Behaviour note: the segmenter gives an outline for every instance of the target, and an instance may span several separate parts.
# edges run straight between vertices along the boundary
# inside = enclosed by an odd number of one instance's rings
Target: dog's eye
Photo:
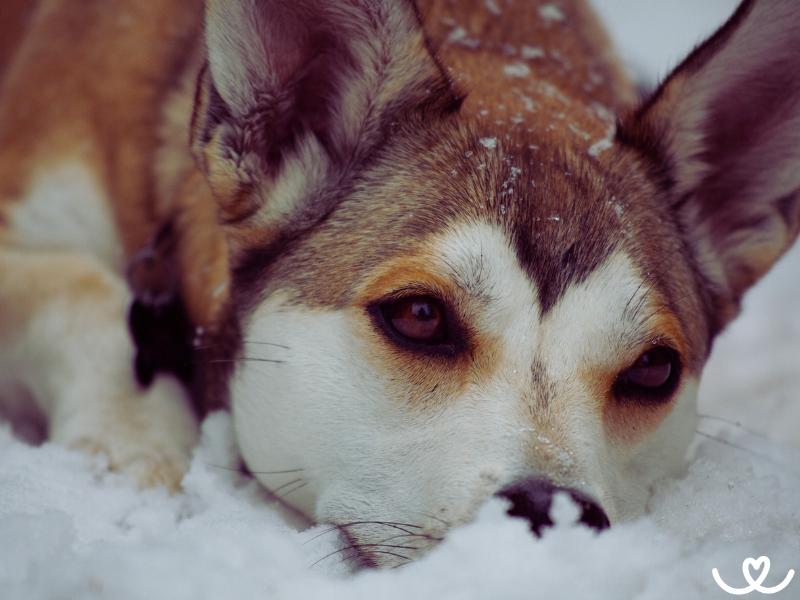
[[[633,365],[621,373],[616,382],[615,386],[617,394],[623,396],[642,396],[655,399],[661,398],[666,399],[674,390],[679,379],[680,363],[678,353],[671,348],[664,346],[659,346],[644,352]]]
[[[447,330],[444,309],[440,302],[430,297],[407,297],[389,301],[381,305],[381,310],[387,324],[400,336],[413,342],[432,345],[444,342],[447,337]]]

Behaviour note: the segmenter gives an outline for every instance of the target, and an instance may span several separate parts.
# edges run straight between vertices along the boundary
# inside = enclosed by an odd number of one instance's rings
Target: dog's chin
[[[443,538],[446,531],[431,531],[420,525],[389,521],[353,521],[334,525],[339,530],[342,547],[330,557],[337,556],[340,562],[346,562],[353,570],[370,569],[397,568],[418,559],[436,546]]]

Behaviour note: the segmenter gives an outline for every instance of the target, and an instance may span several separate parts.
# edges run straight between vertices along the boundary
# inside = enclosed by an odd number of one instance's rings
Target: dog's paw
[[[127,475],[143,488],[163,486],[172,492],[179,491],[182,479],[189,467],[192,453],[199,436],[197,419],[186,392],[174,378],[158,377],[147,390],[138,389],[132,381],[128,393],[118,392],[102,401],[90,402],[85,400],[66,419],[51,421],[51,438],[54,442],[107,457],[109,469]]]
[[[146,447],[141,443],[123,439],[118,435],[115,439],[98,439],[84,438],[71,445],[75,448],[93,454],[99,454],[107,457],[109,469],[129,477],[142,489],[164,487],[171,493],[180,492],[182,479],[188,470],[190,459],[189,453],[177,448],[165,449]]]
[[[147,488],[164,487],[171,493],[178,493],[181,489],[182,480],[188,469],[189,464],[188,457],[186,459],[164,456],[141,455],[137,457],[129,458],[127,462],[115,468],[124,473],[136,481],[140,488]]]

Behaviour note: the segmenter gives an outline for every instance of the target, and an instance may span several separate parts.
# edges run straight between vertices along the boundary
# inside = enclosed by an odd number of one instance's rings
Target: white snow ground
[[[743,316],[718,343],[703,386],[702,413],[730,420],[701,419],[700,430],[721,439],[698,436],[697,455],[684,479],[662,484],[647,518],[616,527],[600,535],[564,524],[535,541],[521,521],[504,518],[502,505],[488,504],[475,523],[452,532],[445,542],[424,559],[399,570],[349,575],[339,555],[324,557],[338,548],[335,535],[322,526],[300,533],[286,524],[254,483],[225,468],[236,464],[227,415],[212,415],[204,425],[204,435],[181,495],[171,497],[162,491],[137,491],[125,478],[105,472],[101,460],[48,444],[35,448],[18,441],[0,424],[0,596],[3,600],[81,598],[125,599],[408,598],[483,598],[631,600],[728,598],[712,581],[711,570],[715,566],[731,586],[744,586],[740,565],[746,557],[770,556],[772,569],[764,585],[776,585],[791,568],[800,570],[800,293],[800,247],[748,297]],[[693,0],[596,0],[626,54],[645,58],[635,65],[648,77],[661,73],[734,6],[729,0]],[[777,598],[800,599],[799,576]]]

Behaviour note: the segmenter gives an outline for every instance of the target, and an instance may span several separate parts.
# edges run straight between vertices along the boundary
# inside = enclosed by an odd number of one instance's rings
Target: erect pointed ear
[[[745,0],[730,20],[717,33],[689,56],[637,112],[621,124],[617,140],[638,149],[653,161],[655,172],[670,192],[678,220],[684,230],[710,298],[718,329],[737,313],[742,294],[761,277],[792,244],[800,227],[800,3],[796,0]]]
[[[207,0],[206,17],[207,67],[199,81],[191,143],[219,204],[222,221],[232,233],[232,252],[254,243],[263,244],[278,235],[290,235],[325,215],[353,178],[398,123],[415,111],[429,115],[456,110],[460,100],[441,68],[428,51],[414,3],[408,0]]]

